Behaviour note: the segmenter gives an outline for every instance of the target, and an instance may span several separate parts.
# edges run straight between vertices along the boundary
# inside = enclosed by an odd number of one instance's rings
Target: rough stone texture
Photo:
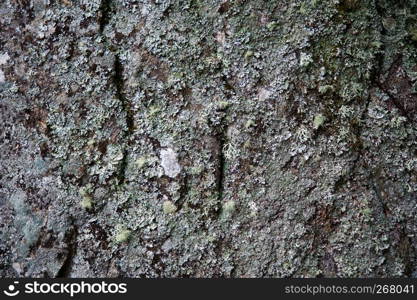
[[[298,277],[417,276],[417,172],[416,129],[417,115],[417,4],[415,0],[269,0],[1,0],[0,11],[0,277]]]

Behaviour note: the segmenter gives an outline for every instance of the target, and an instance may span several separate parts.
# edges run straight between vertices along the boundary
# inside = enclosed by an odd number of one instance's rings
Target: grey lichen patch
[[[3,71],[1,69],[0,72],[0,83],[4,83],[5,81],[5,76]]]
[[[172,201],[166,200],[165,202],[164,200],[162,207],[163,205],[163,212],[166,214],[172,214],[176,212],[177,211],[177,207]]]
[[[42,221],[37,215],[32,213],[29,206],[26,204],[27,198],[27,194],[22,191],[18,191],[10,196],[10,201],[16,214],[15,223],[16,227],[23,236],[23,240],[19,248],[19,252],[20,252],[24,255],[28,253],[29,249],[38,241],[41,231]]]
[[[246,60],[249,60],[254,54],[254,52],[250,50],[248,50],[245,54],[244,56]]]
[[[10,58],[8,54],[9,53],[3,53],[1,54],[0,55],[0,66],[6,64]]]
[[[160,152],[161,166],[163,167],[165,174],[166,175],[172,178],[175,178],[181,171],[181,167],[178,161],[176,152],[171,148],[167,148],[165,149],[161,149]]]
[[[8,54],[6,53],[2,54],[0,54],[0,83],[4,83],[5,81],[5,76],[3,70],[1,70],[1,66],[6,64],[10,58]]]

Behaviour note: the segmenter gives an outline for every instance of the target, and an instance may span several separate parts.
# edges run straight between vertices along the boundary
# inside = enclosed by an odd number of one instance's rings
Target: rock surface
[[[0,10],[0,277],[336,277],[378,277],[417,276],[417,155],[416,139],[417,103],[417,1],[372,0],[286,1],[250,0],[2,0]]]

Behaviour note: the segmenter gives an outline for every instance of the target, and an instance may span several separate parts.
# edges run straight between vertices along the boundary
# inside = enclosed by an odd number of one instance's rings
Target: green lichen
[[[256,122],[254,120],[250,119],[245,123],[245,127],[248,129],[256,125]]]
[[[267,25],[266,26],[269,31],[273,31],[274,30],[278,27],[278,23],[274,21],[267,23]]]
[[[320,94],[325,94],[331,92],[335,91],[334,90],[334,87],[331,85],[323,85],[318,87],[320,88],[318,89]]]
[[[231,106],[231,103],[227,101],[219,101],[217,105],[218,105],[218,108],[222,110],[226,109]]]
[[[138,169],[141,169],[147,165],[149,161],[148,157],[144,156],[140,157],[135,161],[137,162],[135,162]]]
[[[177,206],[171,201],[168,200],[163,202],[163,212],[166,214],[174,214],[177,210]]]
[[[313,128],[316,129],[320,128],[325,122],[326,121],[326,117],[324,115],[320,114],[319,114],[315,116],[313,122]]]
[[[249,50],[245,53],[244,57],[247,61],[248,60],[254,55],[254,52],[250,50]]]
[[[90,210],[91,210],[93,206],[93,202],[92,197],[91,197],[87,195],[86,196],[85,195],[81,201],[80,200],[80,205],[83,209]]]
[[[236,209],[236,205],[235,201],[231,200],[229,200],[224,203],[222,207],[222,215],[225,217],[231,217],[235,211]]]
[[[131,230],[125,229],[120,229],[116,234],[114,238],[115,242],[118,243],[126,243],[130,238],[132,233]]]

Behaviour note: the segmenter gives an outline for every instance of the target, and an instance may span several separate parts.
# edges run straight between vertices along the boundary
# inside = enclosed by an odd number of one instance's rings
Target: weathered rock
[[[417,160],[416,156],[417,86],[416,1],[333,0],[329,1],[180,0],[3,0],[0,6],[0,276],[98,277],[115,276],[140,277],[216,277],[415,276],[417,272],[416,254],[417,236]]]

